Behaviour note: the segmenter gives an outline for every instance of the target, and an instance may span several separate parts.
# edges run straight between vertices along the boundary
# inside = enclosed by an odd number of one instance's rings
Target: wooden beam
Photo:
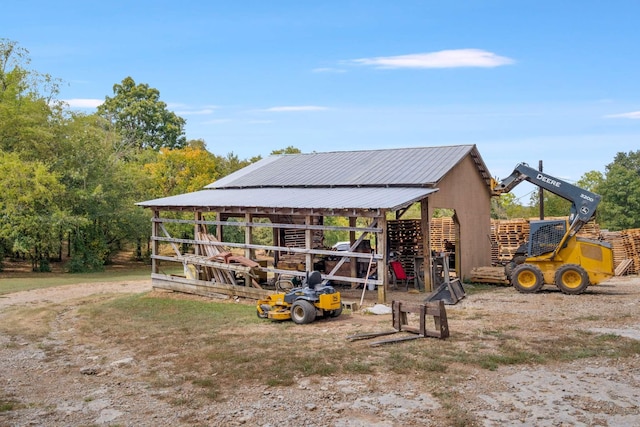
[[[209,225],[249,226],[257,227],[274,228],[306,229],[326,231],[348,231],[378,233],[378,232],[383,231],[379,228],[373,227],[365,227],[333,226],[318,224],[303,224],[281,223],[274,222],[266,223],[261,222],[225,221],[203,220],[198,223]],[[166,218],[156,220],[159,222],[168,223],[191,223],[194,221],[190,220],[167,218]]]
[[[190,280],[183,277],[158,274],[152,274],[152,285],[154,288],[163,289],[209,297],[215,297],[219,298],[222,295],[243,297],[257,300],[265,298],[269,295],[274,293],[274,291],[268,291],[247,286],[242,286],[203,281],[199,280]]]
[[[156,237],[156,240],[167,242],[197,244],[207,244],[211,246],[222,246],[240,248],[244,248],[249,247],[254,249],[273,250],[291,253],[323,255],[363,258],[369,259],[371,254],[346,251],[339,251],[315,249],[309,250],[301,248],[290,247],[282,246],[256,245],[239,244],[227,242],[209,241],[204,241],[200,240]],[[382,259],[382,256],[376,254],[373,259]]]

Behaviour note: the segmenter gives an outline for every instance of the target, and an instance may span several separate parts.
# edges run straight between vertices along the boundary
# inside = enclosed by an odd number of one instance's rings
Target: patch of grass
[[[0,331],[12,336],[22,336],[31,339],[39,339],[45,337],[50,331],[50,324],[56,317],[63,308],[52,306],[45,307],[31,308],[15,307],[7,309],[0,324]]]
[[[203,378],[195,378],[190,381],[194,384],[199,387],[204,391],[203,395],[211,400],[217,400],[221,395],[220,389],[219,385],[217,381],[210,377]]]
[[[473,414],[466,410],[460,408],[460,407],[457,403],[465,398],[454,392],[448,391],[436,391],[433,393],[442,403],[444,412],[446,416],[446,425],[452,427],[475,427],[481,425]]]
[[[580,321],[581,320],[592,321],[596,321],[603,320],[603,318],[602,316],[594,315],[586,315],[588,316],[584,316],[576,318],[576,320]]]
[[[374,370],[371,364],[363,361],[356,360],[351,362],[346,363],[343,367],[344,373],[359,374],[370,374],[374,372]]]
[[[483,283],[465,282],[463,286],[466,294],[469,295],[496,291],[498,289],[503,288],[506,286],[495,285]]]
[[[258,319],[253,305],[170,298],[150,295],[129,295],[95,303],[79,310],[78,341],[91,341],[93,345],[118,346],[142,360],[152,359],[163,370],[151,373],[149,380],[153,387],[173,387],[188,381],[201,390],[201,396],[214,400],[223,399],[225,390],[241,383],[274,387],[292,386],[299,378],[310,377],[354,375],[374,375],[379,371],[387,371],[425,381],[442,381],[452,384],[464,377],[465,369],[472,367],[496,370],[499,366],[541,364],[597,356],[624,357],[640,352],[639,342],[610,335],[600,335],[569,329],[547,336],[530,338],[524,325],[495,329],[483,329],[480,335],[471,331],[455,334],[447,340],[421,339],[371,348],[367,342],[347,342],[344,336],[330,332],[332,320],[320,320],[310,325],[299,326],[291,322],[272,322]],[[465,413],[454,414],[464,425]],[[388,329],[388,324],[381,325],[380,329]]]
[[[129,269],[122,271],[115,271],[111,270],[102,272],[77,274],[63,273],[25,273],[18,275],[1,277],[0,285],[0,295],[21,291],[45,288],[66,285],[85,283],[106,282],[119,281],[142,280],[150,278],[150,266],[144,268],[136,269]]]
[[[499,366],[508,365],[527,364],[544,361],[543,357],[537,354],[521,350],[515,350],[511,351],[507,350],[499,354],[489,354],[479,357],[476,362],[478,364],[482,367],[489,370],[496,370]]]
[[[9,412],[15,410],[21,409],[25,407],[25,405],[8,397],[8,396],[3,397],[5,398],[0,397],[0,413],[5,412]]]

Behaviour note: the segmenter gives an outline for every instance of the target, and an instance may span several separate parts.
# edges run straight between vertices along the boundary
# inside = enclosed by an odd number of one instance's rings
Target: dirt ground
[[[151,386],[143,380],[143,373],[151,370],[154,360],[138,360],[117,348],[100,348],[74,345],[75,316],[79,307],[116,293],[138,293],[151,291],[150,280],[72,285],[9,294],[0,297],[0,322],[16,307],[44,308],[55,306],[59,312],[44,338],[32,339],[21,335],[0,333],[0,406],[0,425],[13,426],[123,425],[130,426],[227,425],[275,426],[280,425],[321,426],[444,426],[465,424],[442,417],[445,402],[425,391],[425,385],[411,378],[392,378],[387,374],[353,376],[342,378],[299,378],[292,387],[259,388],[238,384],[232,398],[194,410],[172,406],[162,394],[168,392]],[[470,367],[467,379],[450,390],[462,397],[454,404],[477,426],[640,426],[640,354],[624,358],[595,357],[564,363],[502,366],[494,371]],[[508,286],[485,293],[471,294],[447,310],[452,340],[458,334],[475,334],[478,340],[486,339],[485,331],[517,324],[527,340],[550,332],[544,328],[569,327],[601,334],[613,334],[640,341],[640,276],[614,278],[578,296],[567,296],[551,288],[534,295],[520,294]],[[345,337],[371,319],[371,315],[348,313],[330,324],[337,333]],[[389,299],[420,299],[425,296],[403,293],[389,295]],[[325,334],[329,324],[317,323],[307,333]],[[345,292],[344,300],[359,301],[361,291]],[[365,306],[374,304],[374,292],[367,292]],[[540,319],[553,319],[557,322],[536,322]],[[594,322],[594,318],[605,318],[606,322]]]

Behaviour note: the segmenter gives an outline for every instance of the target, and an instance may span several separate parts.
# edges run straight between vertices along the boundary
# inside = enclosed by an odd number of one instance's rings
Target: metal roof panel
[[[332,152],[271,156],[204,187],[209,188],[292,187],[368,186],[427,186],[436,184],[456,165],[467,155],[472,152],[478,156],[475,145],[458,145],[456,146],[423,147],[376,150]]]
[[[210,209],[234,207],[253,208],[330,209],[385,209],[396,210],[407,206],[435,192],[438,188],[395,188],[256,188],[234,189],[209,189],[137,203],[139,206],[151,208],[200,208],[205,207]]]

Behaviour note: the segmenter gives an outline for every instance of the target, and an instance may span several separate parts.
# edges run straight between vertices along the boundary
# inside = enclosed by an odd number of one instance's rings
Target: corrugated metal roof
[[[475,145],[458,145],[454,146],[425,147],[375,150],[316,153],[272,156],[210,184],[206,188],[290,187],[357,186],[432,186],[439,182],[444,176],[466,156],[471,152],[481,172],[486,171]]]
[[[256,188],[234,189],[210,189],[142,202],[137,204],[144,207],[167,208],[207,208],[211,209],[240,207],[245,208],[253,208],[332,209],[384,209],[397,210],[407,206],[438,190],[433,188],[413,188]]]

